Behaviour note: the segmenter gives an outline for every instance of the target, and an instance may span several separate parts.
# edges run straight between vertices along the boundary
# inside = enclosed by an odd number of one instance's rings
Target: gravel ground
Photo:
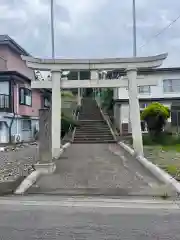
[[[176,152],[175,150],[170,150],[166,151],[161,148],[163,147],[157,146],[144,146],[144,153],[148,160],[149,160],[155,164],[157,164],[163,167],[166,167],[168,165],[175,165],[179,167],[180,167],[180,152]]]
[[[38,148],[37,144],[33,143],[35,144],[22,144],[18,146],[14,147],[9,147],[4,150],[6,151],[1,151],[0,154],[0,182],[4,181],[13,180],[17,178],[19,176],[27,176],[32,170],[33,172],[32,164],[35,164],[38,160]]]
[[[157,165],[166,171],[175,178],[176,178],[176,180],[180,181],[180,152],[178,152],[175,150],[171,149],[165,150],[160,146],[144,146],[144,153],[146,158],[150,161],[156,165]]]
[[[144,156],[150,161],[156,165],[167,171],[168,167],[176,166],[174,167],[176,167],[178,171],[170,172],[169,173],[179,181],[180,181],[180,173],[178,169],[180,169],[180,152],[178,152],[174,149],[165,149],[161,146],[144,146]],[[131,147],[133,147],[132,146],[127,139],[126,141],[123,141],[123,142]]]

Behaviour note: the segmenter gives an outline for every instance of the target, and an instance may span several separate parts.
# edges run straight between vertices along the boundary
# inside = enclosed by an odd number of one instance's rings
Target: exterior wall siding
[[[167,98],[180,97],[180,93],[164,93],[163,88],[163,80],[168,79],[180,79],[180,73],[174,72],[171,72],[167,73],[156,73],[144,75],[137,76],[140,78],[143,78],[146,83],[147,83],[149,79],[155,78],[156,79],[158,83],[157,86],[151,86],[151,93],[149,94],[139,94],[138,98]],[[128,89],[126,88],[119,88],[119,90],[118,97],[114,99],[127,99],[129,98],[128,93]]]
[[[6,46],[2,45],[4,46],[0,46],[0,56],[4,58],[7,61],[5,66],[4,64],[4,70],[15,71],[16,71],[24,75],[30,79],[34,79],[34,71],[27,67],[25,62],[21,59],[21,56],[14,51],[12,50],[7,46]],[[3,69],[3,68],[1,69],[2,71]]]
[[[19,88],[22,87],[28,87],[30,90],[30,84],[29,86],[25,85],[21,85],[17,84],[14,87],[14,105],[15,113],[19,115],[21,115],[33,117],[38,117],[39,115],[39,110],[41,107],[41,102],[42,104],[41,98],[41,94],[39,90],[33,89],[32,90],[32,106],[28,106],[19,104]]]
[[[30,117],[31,123],[31,130],[23,130],[22,127],[22,121],[23,119],[20,115],[13,120],[13,122],[11,130],[11,134],[13,142],[14,142],[16,137],[19,136],[20,141],[31,141],[33,138],[34,130],[35,126],[38,131],[39,129],[39,120],[37,119],[31,119]],[[8,128],[10,125],[12,118],[6,117],[4,117],[5,113],[1,113],[0,117],[0,121],[3,122],[2,126],[3,126],[1,130],[0,128],[0,143],[8,143],[9,139],[9,132]]]
[[[32,104],[31,106],[21,105],[19,99],[19,91],[20,87],[28,88],[31,89],[30,83],[23,83],[17,80],[15,85],[11,85],[13,86],[11,93],[13,97],[12,102],[13,102],[12,111],[14,111],[15,115],[12,126],[11,130],[11,134],[13,137],[19,135],[21,141],[28,141],[32,139],[35,126],[38,131],[39,129],[39,122],[38,118],[39,114],[39,110],[42,106],[41,91],[34,89],[32,89]],[[6,45],[0,45],[0,71],[15,71],[20,73],[29,79],[34,80],[34,71],[27,67],[25,62],[21,58],[20,54],[17,53]],[[0,143],[8,143],[9,139],[9,131],[8,129],[10,125],[11,121],[13,117],[13,113],[0,112]],[[9,82],[3,82],[3,80],[0,84],[0,94],[5,94],[9,95]],[[28,117],[31,122],[31,130],[22,130],[22,122],[24,117]]]
[[[146,83],[151,79],[153,78],[157,80],[157,85],[155,86],[150,86],[151,90],[150,93],[146,93],[146,94],[142,93],[138,95],[139,100],[140,99],[141,103],[147,103],[146,100],[142,100],[145,99],[149,99],[149,101],[155,99],[161,99],[160,102],[166,106],[171,107],[173,100],[174,99],[180,99],[180,91],[179,93],[175,92],[167,93],[164,92],[163,81],[163,80],[168,79],[180,79],[180,72],[174,72],[170,71],[172,72],[158,72],[150,74],[139,75],[138,78],[143,78]],[[116,93],[116,89],[114,89],[114,99],[120,101],[115,104],[114,110],[115,112],[115,120],[117,126],[119,121],[119,129],[121,133],[126,132],[126,134],[129,127],[129,105],[128,100],[129,98],[128,93],[128,89],[126,88],[119,88],[118,91],[118,96]],[[117,108],[119,108],[120,114],[117,114]],[[167,122],[171,123],[171,118],[169,118]]]
[[[1,59],[1,54],[0,56],[0,71],[3,71],[7,69],[7,68],[6,59],[5,61],[2,57]]]

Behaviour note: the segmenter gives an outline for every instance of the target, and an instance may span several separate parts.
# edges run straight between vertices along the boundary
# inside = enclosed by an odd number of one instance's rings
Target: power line
[[[180,15],[172,21],[169,23],[171,24],[169,24],[156,34],[154,35],[147,41],[142,45],[138,48],[140,48],[144,47],[146,45],[148,45],[146,44],[152,41],[152,40],[160,35],[168,29],[170,28],[168,27],[170,27],[176,22],[180,19]]]

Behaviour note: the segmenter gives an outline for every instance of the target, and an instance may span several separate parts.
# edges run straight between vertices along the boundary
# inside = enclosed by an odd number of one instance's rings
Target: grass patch
[[[167,148],[171,146],[176,147],[173,149],[176,149],[180,151],[180,136],[178,135],[172,135],[164,132],[159,135],[160,136],[153,137],[147,134],[145,135],[143,135],[143,145],[150,145],[148,146],[159,145],[164,147],[168,147]]]
[[[162,146],[162,150],[165,151],[173,151],[180,152],[180,144],[175,144],[177,145]]]
[[[150,138],[152,137],[148,134],[144,134],[143,137],[144,153],[146,158],[153,163],[161,168],[177,180],[180,181],[180,135],[171,134],[164,132],[162,134],[155,138]],[[132,138],[126,140],[126,142],[132,146]]]
[[[180,167],[179,167],[175,165],[169,165],[165,167],[164,166],[164,170],[173,177],[177,180],[179,181],[180,179]]]

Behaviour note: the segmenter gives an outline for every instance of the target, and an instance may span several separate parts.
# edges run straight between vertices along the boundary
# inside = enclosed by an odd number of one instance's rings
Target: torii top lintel
[[[154,68],[159,67],[162,63],[167,57],[168,53],[164,53],[159,55],[146,57],[121,58],[113,58],[91,59],[43,59],[30,57],[26,56],[22,56],[22,60],[26,61],[27,66],[33,69],[38,70],[36,69],[43,70],[53,71],[66,70],[109,70],[118,69],[139,68]]]

